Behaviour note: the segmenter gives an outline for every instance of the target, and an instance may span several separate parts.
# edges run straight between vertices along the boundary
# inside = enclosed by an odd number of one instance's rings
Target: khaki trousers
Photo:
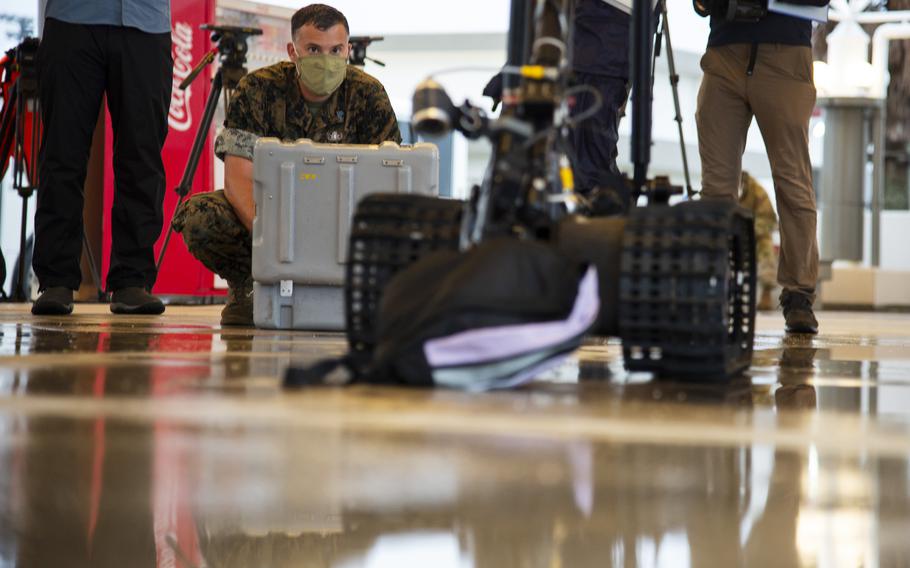
[[[698,95],[696,118],[702,167],[702,193],[704,198],[736,201],[740,184],[741,162],[749,127],[754,116],[761,132],[771,167],[780,221],[780,254],[777,278],[783,289],[814,294],[818,268],[818,249],[816,233],[816,207],[808,145],[808,125],[815,103],[811,51],[809,47],[772,44],[736,44],[709,48],[700,61],[704,74]]]

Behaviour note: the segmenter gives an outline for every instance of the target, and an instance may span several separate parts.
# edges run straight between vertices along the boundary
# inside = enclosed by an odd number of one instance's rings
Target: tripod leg
[[[18,108],[16,103],[17,93],[17,85],[14,84],[9,93],[8,98],[4,101],[4,105],[0,119],[0,179],[4,178],[6,173],[10,167],[14,154],[16,109]]]
[[[13,297],[14,301],[25,302],[28,298],[25,290],[26,274],[26,264],[25,259],[26,255],[27,241],[26,229],[28,216],[28,197],[23,196],[22,212],[20,230],[20,250],[18,262],[18,272]]]
[[[674,101],[675,113],[674,119],[677,123],[686,186],[687,196],[691,199],[696,193],[692,188],[686,148],[682,123],[682,119],[678,88],[679,78],[675,65],[675,60],[670,35],[670,31],[667,16],[667,10],[665,0],[661,0],[662,33],[665,37],[667,58],[668,62],[669,78]]]
[[[161,266],[173,232],[173,215],[172,220],[168,227],[164,242],[160,250],[157,262],[156,270],[160,271]],[[184,200],[184,196],[181,195],[175,208],[174,213],[176,216],[176,212]]]
[[[38,163],[38,158],[40,147],[40,139],[42,135],[42,123],[40,117],[40,101],[37,98],[33,99],[31,151],[29,158],[29,182],[31,187],[38,188],[38,176],[39,172]]]
[[[654,37],[654,42],[651,60],[651,98],[653,102],[653,93],[656,76],[656,63],[657,59],[660,55],[662,47],[662,41],[663,35],[662,30],[665,29],[665,20],[662,13],[658,12],[657,16],[658,20],[656,27],[658,30]]]
[[[205,148],[205,141],[209,133],[219,98],[224,84],[222,70],[218,69],[212,81],[212,88],[207,99],[203,117],[193,143],[186,167],[179,185],[176,190],[179,196],[179,200],[171,219],[157,262],[156,271],[160,272],[163,261],[173,230],[173,218],[182,202],[190,191],[202,152]]]

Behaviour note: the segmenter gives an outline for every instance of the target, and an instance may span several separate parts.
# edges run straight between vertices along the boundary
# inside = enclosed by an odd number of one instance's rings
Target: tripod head
[[[349,63],[356,66],[364,66],[367,59],[376,64],[384,67],[386,63],[369,57],[366,54],[367,47],[374,42],[384,40],[384,36],[352,36],[348,39],[351,46],[351,51],[349,59]]]
[[[246,55],[248,51],[248,40],[251,36],[262,35],[262,30],[258,28],[234,26],[220,26],[209,24],[203,24],[200,29],[211,31],[211,40],[216,44],[219,55],[219,61],[224,69],[244,68],[246,61]]]
[[[216,47],[207,53],[199,62],[190,73],[179,85],[180,90],[184,90],[192,83],[202,70],[218,55],[226,90],[231,90],[247,72],[245,67],[248,48],[248,39],[252,36],[263,34],[262,30],[258,28],[234,26],[220,26],[212,24],[204,24],[199,28],[211,32],[211,41],[216,43]]]
[[[30,97],[37,97],[37,90],[38,76],[37,61],[40,42],[38,38],[31,37],[27,37],[22,40],[20,44],[7,52],[10,57],[9,58],[18,74],[18,92],[19,96]]]

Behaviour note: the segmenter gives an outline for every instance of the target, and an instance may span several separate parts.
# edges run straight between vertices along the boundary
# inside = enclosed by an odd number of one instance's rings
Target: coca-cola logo
[[[192,91],[192,85],[181,91],[178,86],[190,73],[193,67],[193,27],[185,22],[176,22],[172,31],[172,51],[174,63],[173,70],[173,84],[168,119],[169,126],[173,129],[182,132],[188,131],[192,125],[191,103]]]

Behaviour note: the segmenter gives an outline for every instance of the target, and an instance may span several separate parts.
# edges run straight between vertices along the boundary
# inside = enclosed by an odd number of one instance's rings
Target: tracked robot
[[[570,86],[572,0],[512,0],[501,116],[493,119],[468,101],[457,107],[433,77],[420,84],[413,97],[413,127],[425,136],[441,135],[454,130],[471,139],[488,138],[494,147],[485,178],[466,201],[412,195],[377,194],[366,197],[356,209],[350,237],[345,292],[347,334],[353,352],[368,358],[376,343],[376,316],[383,289],[393,275],[435,250],[466,250],[490,238],[536,239],[549,242],[571,258],[598,266],[601,310],[595,334],[620,338],[626,369],[677,378],[726,379],[740,374],[751,365],[755,323],[755,247],[752,214],[731,203],[689,200],[670,206],[671,197],[683,191],[664,178],[647,179],[651,143],[652,41],[655,15],[646,0],[636,0],[633,8],[632,53],[632,177],[619,177],[598,196],[576,194],[573,182],[571,149],[567,142],[567,130],[584,126],[584,114],[570,116],[566,103],[580,88]],[[647,202],[630,208],[597,206],[601,203]]]

